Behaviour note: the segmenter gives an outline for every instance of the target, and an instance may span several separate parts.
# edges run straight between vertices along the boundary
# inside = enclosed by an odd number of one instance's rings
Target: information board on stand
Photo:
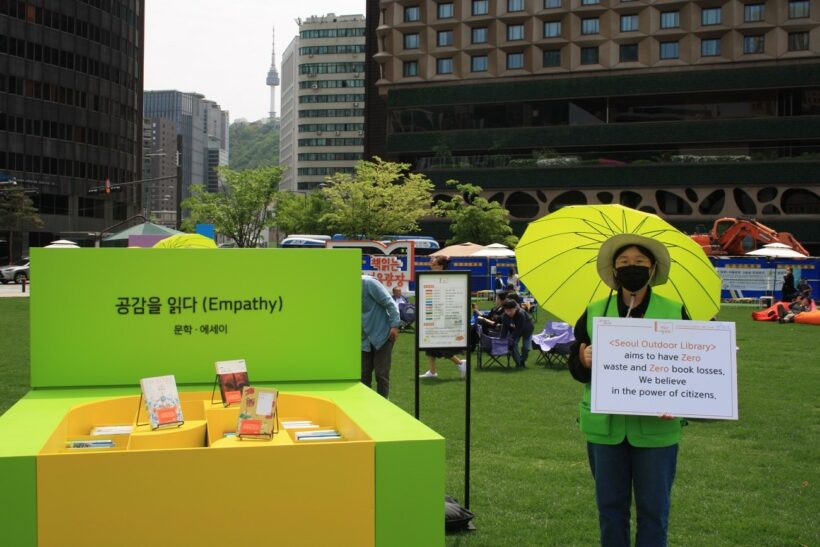
[[[419,349],[466,349],[469,324],[469,304],[470,300],[469,277],[462,272],[419,272],[417,309],[419,313],[418,324]]]

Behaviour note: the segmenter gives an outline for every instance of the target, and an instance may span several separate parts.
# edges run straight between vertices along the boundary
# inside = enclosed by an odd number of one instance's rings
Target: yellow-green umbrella
[[[657,293],[682,303],[692,319],[707,320],[715,316],[720,307],[721,279],[698,243],[656,215],[616,205],[587,205],[583,206],[568,206],[530,223],[516,248],[516,258],[520,279],[532,293],[543,309],[562,320],[573,324],[583,313],[590,302],[606,297],[612,291],[601,279],[597,270],[597,255],[602,243],[614,235],[630,233],[654,239],[664,244],[669,251],[671,262],[668,281],[651,289]]]
[[[218,248],[213,239],[199,234],[186,233],[171,236],[157,242],[153,248],[196,248],[207,249]]]

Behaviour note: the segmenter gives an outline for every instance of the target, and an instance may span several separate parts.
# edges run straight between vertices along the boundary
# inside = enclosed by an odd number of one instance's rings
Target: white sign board
[[[776,289],[777,279],[782,285],[782,279],[786,271],[785,269],[763,268],[720,268],[716,268],[722,282],[722,290],[733,290],[772,291]]]
[[[418,342],[418,349],[451,348],[466,348],[469,323],[469,307],[470,297],[468,272],[447,273],[439,272],[419,272],[417,276]]]
[[[591,411],[596,413],[646,415],[657,416],[663,414],[684,417],[738,420],[737,396],[735,324],[726,322],[610,318],[594,318]]]

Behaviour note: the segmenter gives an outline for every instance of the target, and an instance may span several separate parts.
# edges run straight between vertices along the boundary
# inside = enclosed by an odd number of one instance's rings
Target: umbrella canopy
[[[430,255],[431,256],[436,256],[441,255],[451,257],[464,257],[471,256],[476,252],[484,248],[482,245],[475,244],[470,242],[456,244],[441,249]]]
[[[68,240],[64,240],[59,240],[53,241],[48,245],[43,248],[80,248],[75,242]]]
[[[159,241],[155,244],[153,248],[187,248],[210,249],[218,248],[213,239],[200,234],[186,233],[172,236]]]
[[[720,308],[721,279],[698,243],[657,216],[618,205],[567,206],[530,224],[516,248],[516,256],[520,277],[544,309],[565,322],[574,323],[583,313],[590,302],[606,297],[612,291],[601,279],[597,270],[597,257],[601,244],[614,235],[631,233],[654,239],[664,244],[669,251],[671,264],[667,282],[651,289],[661,295],[683,303],[692,319],[710,320]]]
[[[746,256],[756,256],[778,258],[806,258],[806,256],[782,244],[769,244],[759,249],[746,253]]]
[[[122,231],[103,238],[103,241],[127,241],[130,236],[135,235],[173,235],[182,234],[184,233],[171,228],[149,222],[144,222],[146,223],[139,224]]]
[[[475,252],[469,256],[482,257],[514,257],[516,252],[501,244],[490,244]]]

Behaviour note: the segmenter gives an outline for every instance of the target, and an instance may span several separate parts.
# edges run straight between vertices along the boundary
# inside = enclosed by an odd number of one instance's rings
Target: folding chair
[[[480,369],[496,364],[502,368],[511,368],[510,359],[512,352],[508,337],[491,336],[482,329],[481,325],[476,325],[476,329],[479,336],[479,342],[477,348],[477,368]],[[506,356],[506,364],[500,360]]]
[[[413,324],[416,319],[416,309],[415,305],[411,303],[399,305],[399,313],[401,322],[400,326],[400,330],[404,331],[413,329]]]
[[[572,346],[575,340],[572,328],[568,323],[553,321],[548,321],[545,326],[542,332],[532,337],[532,341],[539,349],[539,354],[536,360],[536,364],[542,364],[546,367],[553,368],[560,368],[568,366],[569,357]]]

